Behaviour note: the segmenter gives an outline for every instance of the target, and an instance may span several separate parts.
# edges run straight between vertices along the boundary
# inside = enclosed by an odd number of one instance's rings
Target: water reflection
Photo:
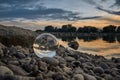
[[[115,57],[120,57],[120,34],[114,35],[116,34],[112,34],[96,35],[97,34],[93,35],[80,34],[78,35],[73,35],[65,36],[67,35],[58,36],[58,38],[64,42],[63,45],[67,44],[68,42],[73,40],[77,40],[80,46],[79,49],[79,51],[87,53],[100,55],[104,56],[108,58]]]
[[[117,40],[120,44],[120,34],[114,35],[116,34],[104,34],[100,35],[96,34],[90,35],[92,34],[84,34],[70,35],[63,35],[65,34],[61,35],[59,35],[53,34],[58,38],[63,40],[61,41],[67,41],[69,42],[77,39],[76,38],[80,39],[78,40],[83,40],[84,42],[88,42],[100,39],[102,39],[102,40],[107,42],[108,43],[115,43]]]

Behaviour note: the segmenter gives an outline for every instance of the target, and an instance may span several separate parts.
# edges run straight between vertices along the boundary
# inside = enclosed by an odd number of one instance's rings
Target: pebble
[[[14,74],[13,71],[8,68],[9,67],[4,66],[0,66],[0,75],[13,75]]]
[[[84,73],[83,75],[85,80],[97,80],[94,76],[87,74]]]
[[[103,68],[99,67],[95,67],[93,70],[94,74],[95,73],[103,74],[104,72]]]
[[[43,56],[42,61],[47,63],[48,64],[55,66],[57,66],[59,63],[60,62],[56,59],[48,57],[44,57]]]
[[[84,76],[81,74],[74,74],[73,78],[71,79],[74,80],[84,80]]]
[[[15,73],[15,74],[24,76],[27,75],[27,72],[20,67],[15,65],[10,64],[10,65],[7,66]]]
[[[68,62],[76,61],[75,60],[75,58],[68,56],[69,57],[64,57],[64,59]]]

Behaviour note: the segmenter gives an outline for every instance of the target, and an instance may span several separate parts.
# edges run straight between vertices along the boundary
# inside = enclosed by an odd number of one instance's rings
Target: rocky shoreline
[[[66,48],[62,47],[56,50],[57,54],[56,56],[52,58],[46,57],[42,58],[38,58],[34,53],[32,49],[33,48],[24,48],[20,46],[15,46],[7,47],[0,43],[0,80],[120,80],[120,58],[117,58],[107,59],[102,56],[93,55],[85,53],[77,52],[78,51],[67,50]]]

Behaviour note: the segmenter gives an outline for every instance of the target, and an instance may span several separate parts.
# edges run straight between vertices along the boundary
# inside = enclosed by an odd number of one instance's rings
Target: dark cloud
[[[100,7],[96,7],[97,9],[105,12],[109,13],[109,14],[120,15],[120,11],[113,11],[104,9]]]
[[[115,6],[120,7],[120,0],[115,0],[115,2],[111,7]]]
[[[2,11],[0,10],[1,11],[0,14],[0,18],[21,18],[34,19],[41,18],[56,19],[63,19],[76,18],[78,14],[78,13],[70,11],[67,11],[62,9],[52,8],[48,8],[41,6],[40,5],[38,9],[27,9],[21,8],[6,10]]]
[[[74,21],[83,20],[95,19],[99,19],[103,17],[101,16],[94,16],[92,17],[75,17],[72,19],[70,19],[70,21]]]

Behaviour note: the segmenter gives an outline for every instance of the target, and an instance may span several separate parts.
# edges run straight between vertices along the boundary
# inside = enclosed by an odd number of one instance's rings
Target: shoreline
[[[17,46],[7,47],[1,44],[0,45],[0,75],[2,80],[5,80],[6,78],[12,80],[119,80],[120,78],[120,58],[118,58],[106,59],[105,57],[96,55],[89,54],[71,50],[67,50],[66,48],[62,47],[56,50],[57,55],[55,57],[51,58],[50,57],[38,58],[34,53],[32,49],[33,48],[24,48],[20,46]]]

